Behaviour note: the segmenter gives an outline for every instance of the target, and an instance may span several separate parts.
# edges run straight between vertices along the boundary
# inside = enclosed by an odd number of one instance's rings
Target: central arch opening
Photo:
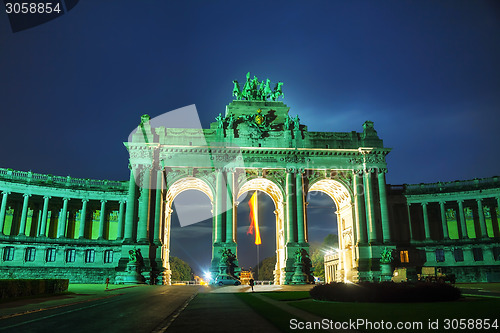
[[[269,237],[269,241],[272,241],[276,258],[273,272],[274,284],[281,284],[284,278],[284,274],[282,274],[282,270],[285,266],[285,251],[283,207],[283,192],[276,184],[268,179],[262,178],[255,178],[248,181],[241,186],[238,193],[237,198],[241,198],[243,194],[247,194],[246,201],[242,204],[248,206],[248,201],[253,193],[257,190],[260,194],[258,198],[262,198],[259,204],[259,208],[266,208],[264,215],[265,220],[264,224],[266,227],[264,231],[267,239],[267,231],[274,230],[275,237]],[[245,229],[245,233],[243,236],[249,237],[245,234],[248,229],[249,221],[248,214],[250,210],[246,210],[246,217],[238,215],[238,221],[248,221],[243,226],[239,223],[238,232]],[[269,222],[274,220],[274,228],[269,227],[273,224]],[[260,262],[262,256],[259,254],[259,260]],[[238,241],[238,248],[240,248],[240,244]],[[270,249],[267,253],[271,254]],[[266,247],[268,241],[266,239]],[[252,246],[256,250],[255,245]]]
[[[249,191],[238,197],[237,226],[237,236],[236,241],[238,245],[238,259],[240,268],[244,271],[251,271],[254,280],[267,281],[274,281],[274,273],[276,261],[276,220],[274,203],[271,197],[267,193],[260,191]],[[249,202],[254,193],[257,193],[258,231],[260,236],[261,244],[255,244],[257,231],[255,227],[251,228],[250,215],[250,207]]]

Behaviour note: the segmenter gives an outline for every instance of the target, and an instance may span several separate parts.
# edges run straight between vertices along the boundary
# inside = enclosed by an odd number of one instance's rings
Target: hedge
[[[69,283],[69,279],[11,279],[1,280],[0,278],[0,299],[15,298],[15,297],[30,296],[44,294],[54,294],[64,292],[68,290]]]
[[[318,285],[310,290],[310,294],[313,299],[327,301],[356,302],[423,302],[454,301],[461,297],[461,290],[449,284],[439,283],[404,283],[384,282],[380,283],[366,282],[355,283],[334,283],[323,285]]]

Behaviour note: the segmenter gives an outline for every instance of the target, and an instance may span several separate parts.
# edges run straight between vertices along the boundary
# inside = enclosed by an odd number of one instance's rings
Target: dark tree
[[[257,269],[257,267],[254,269],[253,274],[255,280],[259,280],[264,281],[274,280],[274,276],[273,272],[275,268],[276,262],[276,256],[272,256],[264,259],[258,264],[258,270]],[[257,270],[258,271],[260,276],[257,275]]]
[[[172,272],[171,279],[173,281],[189,281],[193,280],[194,276],[192,268],[185,262],[182,260],[176,257],[170,257],[170,268]]]

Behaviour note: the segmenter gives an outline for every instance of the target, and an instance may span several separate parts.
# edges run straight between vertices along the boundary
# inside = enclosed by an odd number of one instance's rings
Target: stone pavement
[[[173,332],[184,332],[192,330],[199,332],[280,332],[277,328],[239,299],[233,294],[252,292],[250,286],[226,286],[222,287],[214,286],[208,286],[200,291],[200,293],[180,312],[176,318],[169,323],[168,327],[164,327],[168,333]],[[263,296],[262,292],[279,291],[299,291],[312,289],[312,285],[298,286],[288,286],[260,285],[254,287],[255,292],[252,294],[257,298],[291,314],[292,317],[302,321],[321,322],[322,318],[291,306],[286,302],[273,300],[267,297]],[[335,331],[327,330],[322,330],[328,332],[357,332],[350,330],[339,330]]]
[[[174,332],[187,332],[191,331],[200,332],[228,332],[232,333],[239,332],[279,332],[273,325],[253,311],[250,307],[241,301],[233,293],[199,293],[170,325],[166,328],[168,333]]]
[[[8,301],[0,303],[0,319],[24,313],[40,311],[44,309],[59,307],[82,302],[86,302],[98,299],[113,297],[120,294],[120,290],[127,288],[143,288],[146,286],[134,286],[110,285],[106,291],[104,284],[70,284],[68,291],[70,293],[53,296],[45,296],[17,299],[19,300]]]

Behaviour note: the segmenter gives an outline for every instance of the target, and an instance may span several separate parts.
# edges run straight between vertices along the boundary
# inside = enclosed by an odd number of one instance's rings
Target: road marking
[[[152,333],[164,333],[173,322],[188,305],[192,299],[194,299],[198,293],[198,291],[195,293],[182,305],[170,316],[166,318],[166,323],[162,322],[158,327],[151,332]]]

